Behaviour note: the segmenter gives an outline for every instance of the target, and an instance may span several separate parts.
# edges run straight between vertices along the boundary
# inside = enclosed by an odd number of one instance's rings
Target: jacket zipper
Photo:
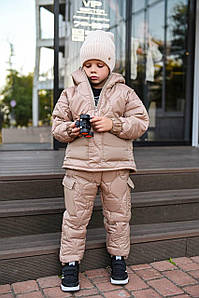
[[[96,108],[99,107],[102,100],[103,99],[101,99],[104,92],[105,88],[110,80],[111,79],[111,75],[110,74],[107,80],[102,88],[99,98],[98,104],[97,104]]]
[[[83,72],[87,80],[88,86],[89,84],[89,88],[91,95],[91,96],[93,99],[93,104],[95,112],[99,111],[98,110],[99,105],[101,101],[102,95],[107,84],[110,80],[111,76],[110,74],[109,77],[106,82],[102,88],[102,90],[100,94],[99,99],[97,106],[95,106],[95,102],[93,92],[89,81],[87,76],[86,75],[85,71],[82,69]]]
[[[95,110],[96,110],[96,108],[94,98],[93,92],[90,84],[87,76],[84,70],[82,69],[84,75],[87,81],[88,87],[90,91],[91,97],[93,99],[92,103],[93,102]]]

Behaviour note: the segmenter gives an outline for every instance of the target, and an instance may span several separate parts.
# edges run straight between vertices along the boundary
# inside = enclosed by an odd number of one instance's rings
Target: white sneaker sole
[[[79,285],[75,287],[69,287],[63,286],[61,283],[61,289],[63,292],[78,291],[80,290],[80,285]]]
[[[111,281],[111,284],[119,285],[123,285],[128,283],[129,279],[128,278],[124,280],[115,280],[111,278],[110,283]]]

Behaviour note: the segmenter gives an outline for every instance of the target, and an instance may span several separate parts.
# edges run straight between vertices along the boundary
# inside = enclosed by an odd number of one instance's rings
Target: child
[[[132,183],[129,177],[129,170],[136,171],[133,154],[132,141],[142,135],[147,129],[149,122],[147,111],[134,91],[124,83],[124,79],[120,74],[112,73],[115,63],[115,52],[114,37],[112,33],[98,30],[88,35],[80,50],[80,56],[81,68],[72,74],[74,86],[66,89],[62,93],[53,112],[53,120],[52,133],[57,140],[68,143],[66,150],[63,166],[67,170],[63,180],[66,210],[63,216],[62,235],[61,239],[60,260],[63,266],[61,290],[66,291],[76,291],[80,289],[78,276],[79,270],[79,263],[83,257],[85,246],[86,228],[92,215],[93,205],[98,188],[100,186],[105,228],[107,232],[107,249],[111,257],[111,284],[128,284],[128,276],[126,270],[125,260],[128,256],[130,248],[130,232],[129,223],[131,215],[131,202],[130,187]],[[79,119],[81,114],[90,114],[94,136],[90,138],[80,137],[80,128],[74,123]]]

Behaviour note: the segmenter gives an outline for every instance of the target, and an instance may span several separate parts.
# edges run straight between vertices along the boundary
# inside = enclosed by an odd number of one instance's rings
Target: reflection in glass
[[[114,33],[114,37],[116,48],[116,65],[114,71],[122,74],[125,75],[125,37],[124,39],[125,33],[125,21],[126,5],[126,1],[114,0],[108,0],[110,1],[106,1],[106,9],[108,13],[110,20],[110,31]]]
[[[186,18],[187,12],[187,8],[186,1],[179,1],[168,1],[168,20],[167,43],[167,52],[166,75],[166,111],[184,112],[185,100],[185,92],[186,54],[185,39],[187,28],[186,24],[187,24]],[[173,90],[173,85],[175,87]]]
[[[158,1],[156,0],[148,0],[148,5],[154,4],[154,3]]]
[[[155,114],[157,105],[161,106],[161,95],[162,73],[161,74],[162,66],[162,47],[164,35],[163,26],[163,20],[162,15],[164,12],[164,8],[163,3],[161,3],[150,9],[149,8],[138,12],[139,13],[133,13],[132,24],[131,56],[131,74],[132,86],[138,94],[149,111],[150,116],[151,120],[150,124],[151,128],[155,127],[155,121],[156,123]],[[149,139],[149,131],[148,135],[143,137]],[[153,17],[156,15],[160,15],[160,17]]]
[[[139,95],[148,110],[150,117],[150,126],[147,134],[144,135],[144,140],[153,141],[175,141],[184,139],[184,126],[186,73],[187,57],[186,45],[187,27],[187,14],[188,0],[148,1],[140,1],[140,9],[142,4],[146,5],[142,9],[136,12],[135,8],[138,2],[133,0],[132,25],[131,56],[131,85]]]
[[[133,12],[137,12],[139,10],[144,8],[145,4],[145,0],[133,0],[132,3]]]

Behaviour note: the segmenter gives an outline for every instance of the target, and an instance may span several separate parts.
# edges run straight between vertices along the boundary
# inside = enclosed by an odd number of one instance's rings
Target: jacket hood
[[[81,68],[72,73],[73,83],[74,81],[75,86],[79,85],[80,84],[88,81],[85,71]],[[125,84],[125,80],[121,74],[115,73],[111,73],[108,78],[107,80],[108,80],[107,84],[107,88],[110,88],[117,83],[120,83]]]

